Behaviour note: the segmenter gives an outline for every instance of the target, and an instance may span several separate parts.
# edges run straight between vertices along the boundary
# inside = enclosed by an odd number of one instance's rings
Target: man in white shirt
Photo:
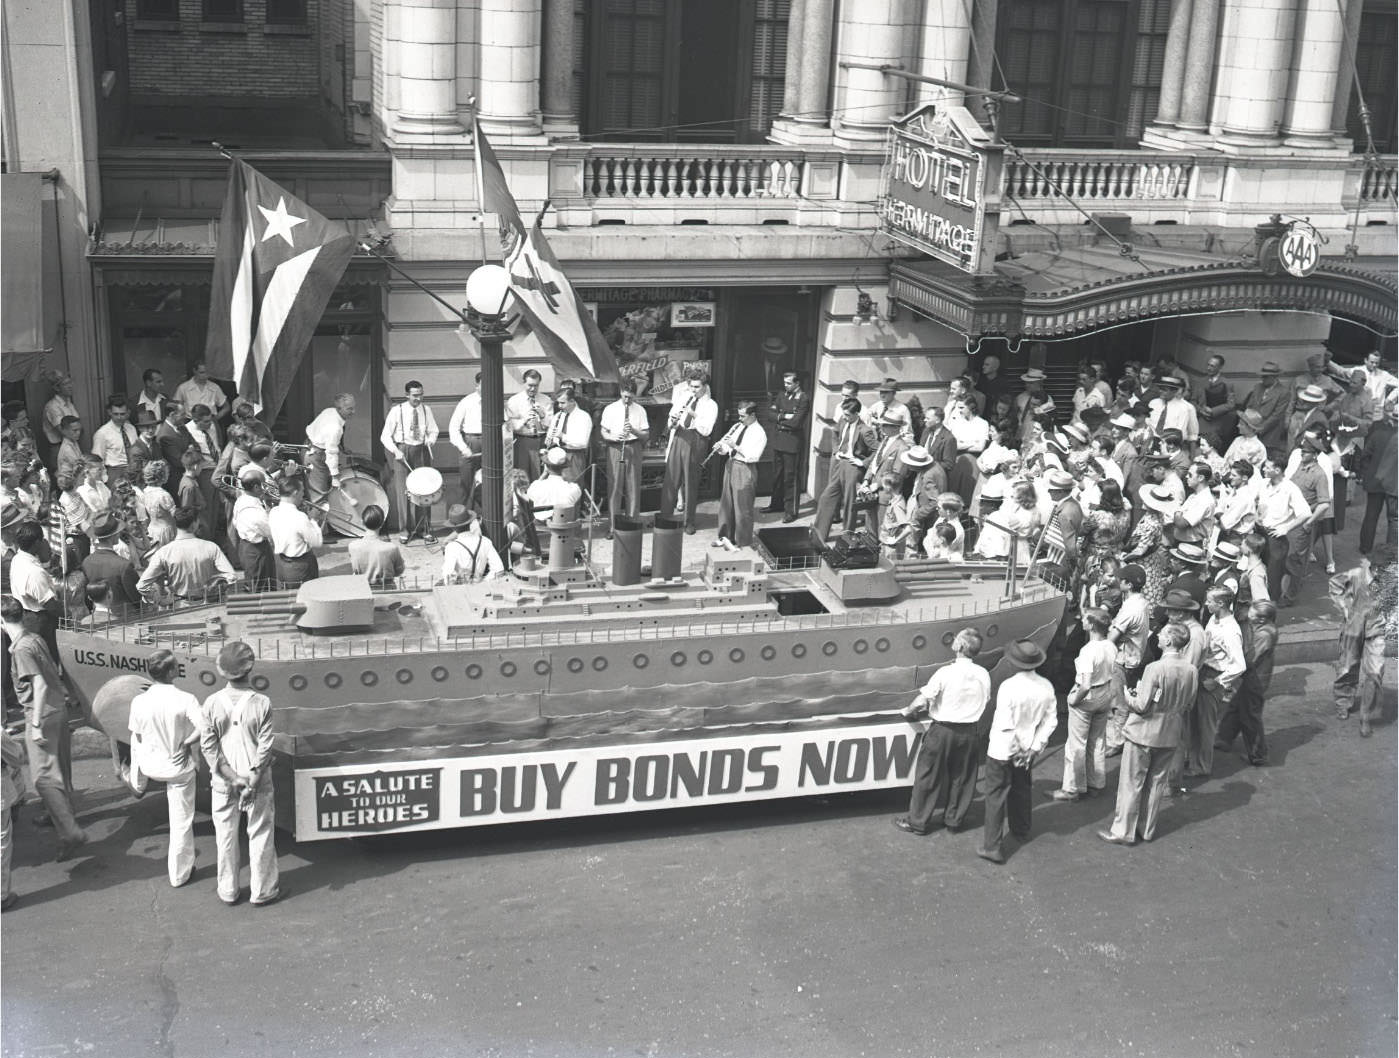
[[[1046,662],[1045,652],[1032,641],[1022,640],[1007,645],[1003,659],[1018,671],[999,686],[988,740],[985,767],[985,820],[982,844],[976,855],[995,863],[1004,863],[1003,832],[1008,821],[1010,833],[1022,843],[1030,838],[1032,767],[1057,725],[1057,702],[1053,684],[1033,671]]]
[[[687,378],[682,386],[676,388],[668,421],[671,438],[668,442],[660,512],[663,517],[673,517],[678,500],[683,502],[685,533],[694,534],[697,528],[696,519],[703,462],[708,453],[709,439],[717,422],[718,405],[709,395],[705,378],[699,373]]]
[[[237,557],[242,568],[246,585],[250,591],[269,590],[276,575],[275,560],[270,523],[263,499],[266,494],[266,474],[259,466],[250,463],[240,469],[238,476],[241,491],[235,500],[231,515],[230,529]]]
[[[109,420],[93,433],[91,453],[102,460],[106,468],[108,482],[114,485],[118,482],[130,478],[131,448],[138,440],[138,432],[129,422],[130,412],[125,395],[112,395],[107,398],[106,407]]]
[[[314,549],[323,546],[321,528],[301,510],[302,486],[299,478],[283,478],[279,483],[280,502],[268,515],[274,550],[277,578],[288,588],[319,577],[318,561]]]
[[[9,567],[9,591],[24,608],[23,625],[42,638],[54,659],[60,658],[56,637],[57,628],[62,615],[62,607],[57,594],[55,581],[48,568],[39,558],[45,547],[45,535],[42,527],[36,520],[21,523],[15,534],[16,550]]]
[[[1205,627],[1206,647],[1194,708],[1186,717],[1185,772],[1186,777],[1208,777],[1212,771],[1216,735],[1221,717],[1229,710],[1247,667],[1241,630],[1233,614],[1234,595],[1225,589],[1214,588],[1207,591],[1205,605],[1211,616]]]
[[[1212,536],[1215,524],[1216,502],[1211,489],[1213,482],[1213,471],[1204,463],[1192,463],[1186,473],[1185,484],[1188,492],[1179,509],[1172,517],[1172,534],[1176,542],[1191,542],[1207,547]]]
[[[1348,382],[1351,371],[1360,370],[1364,371],[1365,381],[1364,386],[1371,398],[1373,421],[1379,421],[1383,416],[1383,406],[1384,400],[1389,391],[1399,384],[1399,378],[1383,368],[1381,355],[1378,350],[1371,351],[1366,357],[1362,368],[1358,369],[1336,365],[1331,362],[1331,356],[1329,348],[1325,353],[1325,369],[1327,373],[1343,382]]]
[[[974,661],[982,646],[982,637],[975,628],[960,629],[952,642],[953,661],[937,669],[919,694],[901,714],[911,721],[925,709],[931,721],[923,737],[915,769],[908,814],[892,820],[895,827],[908,833],[929,834],[940,804],[945,806],[942,823],[948,831],[959,831],[974,798],[979,763],[979,722],[991,697],[989,672]]]
[[[199,518],[198,512],[191,507],[180,507],[175,513],[176,538],[154,551],[137,584],[137,590],[142,596],[153,600],[159,597],[163,584],[176,599],[203,599],[236,580],[237,575],[219,545],[196,536],[194,530]]]
[[[164,418],[164,403],[167,399],[163,391],[163,375],[159,370],[153,368],[143,371],[143,389],[137,396],[134,410],[147,409],[157,422]]]
[[[1244,460],[1238,460],[1227,468],[1226,485],[1220,494],[1218,524],[1221,538],[1236,542],[1253,531],[1257,513],[1257,503],[1256,490],[1261,479],[1256,474],[1253,465]]]
[[[1187,453],[1193,452],[1199,435],[1197,409],[1185,398],[1185,381],[1176,375],[1165,375],[1160,381],[1163,397],[1159,406],[1153,401],[1151,423],[1153,431],[1159,438],[1167,429],[1176,429],[1182,433],[1183,446]]]
[[[751,546],[756,492],[757,466],[767,446],[766,434],[757,421],[755,403],[745,399],[737,407],[739,420],[714,447],[715,452],[728,457],[721,490],[718,531],[718,538],[744,547]]]
[[[356,400],[352,394],[343,393],[336,396],[332,406],[323,410],[305,429],[308,448],[306,459],[306,484],[307,498],[315,505],[322,506],[327,502],[330,489],[340,487],[341,453],[345,424],[356,412]]]
[[[509,398],[505,406],[505,422],[514,435],[514,468],[525,471],[531,481],[541,474],[541,453],[544,436],[549,422],[549,410],[547,402],[538,395],[543,377],[538,370],[531,368],[522,373],[523,389]]]
[[[581,487],[562,476],[567,463],[567,456],[563,449],[554,446],[545,452],[545,474],[530,484],[526,493],[534,509],[536,527],[542,529],[551,518],[556,510],[562,510],[566,519],[574,518],[582,498]]]
[[[911,445],[917,442],[913,435],[911,414],[906,403],[897,398],[898,382],[892,378],[886,378],[880,385],[878,390],[879,398],[862,412],[862,418],[866,425],[879,428],[887,413],[903,416],[900,434]]]
[[[593,424],[591,416],[578,406],[575,390],[571,387],[562,387],[555,397],[556,409],[551,418],[544,442],[544,452],[559,448],[565,453],[566,459],[561,476],[569,482],[580,483],[588,466]]]
[[[444,557],[441,572],[443,581],[448,584],[471,583],[504,575],[505,567],[497,550],[491,541],[482,535],[480,519],[463,505],[453,505],[446,513],[446,527],[454,532],[444,547]]]
[[[251,897],[252,906],[263,906],[279,899],[279,876],[275,846],[275,797],[271,767],[273,740],[270,699],[253,689],[249,680],[257,658],[249,644],[237,640],[222,646],[216,664],[227,685],[207,698],[203,704],[204,726],[200,745],[211,772],[211,810],[217,849],[217,889],[220,899],[232,906],[240,895],[239,819],[244,813],[247,817]]]
[[[450,418],[448,429],[449,439],[459,453],[460,504],[470,507],[472,499],[476,476],[481,464],[482,446],[481,402],[480,384],[481,371],[475,374],[476,391],[463,397],[456,406]]]
[[[192,409],[197,405],[207,405],[215,419],[222,419],[228,405],[228,398],[220,386],[210,379],[206,365],[202,362],[195,364],[190,378],[178,386],[172,398],[181,401],[186,408]]]
[[[609,540],[619,515],[635,519],[639,514],[642,452],[649,435],[649,424],[645,410],[635,401],[636,383],[629,378],[621,383],[619,399],[604,408],[601,417],[601,435],[606,445],[609,495]]]
[[[969,508],[980,475],[977,459],[991,441],[990,425],[980,414],[970,398],[964,397],[950,398],[943,423],[955,439],[957,454],[952,470],[948,474],[948,489],[962,497],[965,506]]]
[[[164,649],[155,651],[148,659],[146,671],[153,686],[131,699],[129,718],[132,757],[129,776],[124,776],[136,797],[144,795],[149,778],[165,783],[169,815],[168,877],[171,887],[181,887],[191,878],[195,857],[193,830],[198,745],[204,732],[204,719],[198,698],[173,686],[180,665],[174,653]]]
[[[400,531],[400,543],[406,545],[420,532],[426,544],[435,544],[436,538],[431,529],[431,508],[417,506],[407,497],[406,482],[411,470],[432,465],[432,447],[438,439],[439,430],[431,410],[423,404],[424,386],[417,380],[410,380],[405,385],[406,400],[390,409],[387,415],[380,439],[387,455],[392,461],[395,510]]]
[[[1262,465],[1262,479],[1256,490],[1257,515],[1254,529],[1265,536],[1268,542],[1266,557],[1269,599],[1281,599],[1283,582],[1289,553],[1289,535],[1311,517],[1311,509],[1297,485],[1283,476],[1283,468],[1278,460],[1270,458]]]

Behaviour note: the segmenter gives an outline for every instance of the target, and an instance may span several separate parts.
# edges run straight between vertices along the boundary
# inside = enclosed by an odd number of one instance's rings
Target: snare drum
[[[441,474],[436,468],[424,466],[412,470],[407,476],[405,482],[405,491],[408,502],[419,507],[430,507],[443,497],[443,479]]]
[[[376,506],[387,513],[390,509],[388,495],[374,474],[356,467],[342,470],[340,487],[332,489],[328,496],[329,508],[326,519],[326,525],[340,536],[357,537],[364,533],[362,511],[369,506]]]

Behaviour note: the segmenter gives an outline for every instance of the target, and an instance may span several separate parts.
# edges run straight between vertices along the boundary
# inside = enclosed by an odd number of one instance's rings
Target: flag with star
[[[544,237],[540,223],[544,213],[527,228],[502,169],[478,122],[474,128],[480,209],[498,216],[504,268],[509,272],[515,303],[560,374],[618,382],[616,361],[594,318],[583,306]]]
[[[217,242],[205,358],[211,376],[234,381],[240,396],[274,417],[279,411],[325,307],[353,255],[356,241],[344,226],[326,218],[239,159],[232,160]]]

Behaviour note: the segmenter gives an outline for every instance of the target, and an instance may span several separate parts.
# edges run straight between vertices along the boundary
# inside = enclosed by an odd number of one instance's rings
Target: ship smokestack
[[[620,516],[614,518],[613,533],[613,551],[612,574],[613,583],[619,586],[640,584],[641,552],[644,523],[636,519]]]
[[[655,520],[652,541],[652,579],[671,579],[680,576],[682,560],[682,547],[684,523],[677,519],[658,516]]]
[[[563,571],[573,568],[575,561],[574,539],[579,523],[574,517],[574,511],[572,507],[561,508],[556,506],[546,527],[550,535],[548,568],[551,573]]]

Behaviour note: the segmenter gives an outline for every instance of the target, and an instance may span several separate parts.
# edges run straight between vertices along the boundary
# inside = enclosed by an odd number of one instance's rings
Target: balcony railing
[[[716,201],[793,199],[800,196],[802,177],[802,154],[797,151],[776,151],[762,148],[676,147],[659,146],[651,150],[643,147],[593,148],[583,159],[583,188],[585,196],[596,199],[619,199],[633,201],[679,200],[709,200]]]
[[[1366,165],[1361,176],[1359,188],[1359,198],[1361,203],[1372,204],[1394,203],[1399,196],[1399,157],[1390,155],[1378,157],[1376,164]]]
[[[1005,192],[1017,200],[1027,204],[1047,199],[1062,202],[1064,194],[1089,204],[1109,202],[1161,202],[1177,204],[1191,196],[1191,183],[1197,163],[1195,156],[1172,153],[1080,151],[1043,149],[1023,152],[1023,157],[1008,157],[1005,166]]]

